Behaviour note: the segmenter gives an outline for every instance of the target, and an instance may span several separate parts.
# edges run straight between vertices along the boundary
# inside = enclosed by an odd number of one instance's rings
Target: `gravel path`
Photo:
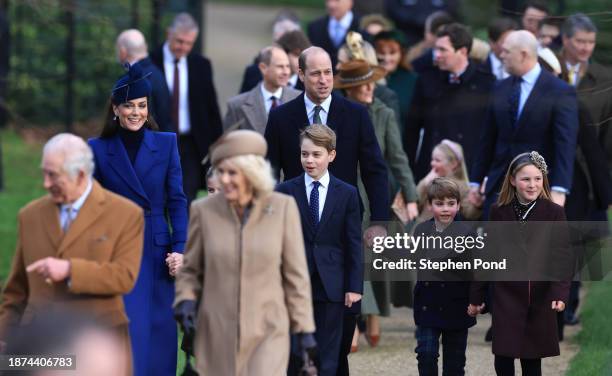
[[[361,337],[359,351],[349,356],[351,375],[360,376],[369,376],[384,372],[385,376],[401,376],[418,374],[417,369],[416,355],[414,351],[416,344],[414,333],[415,327],[413,321],[411,308],[393,309],[391,317],[381,319],[382,336],[378,347],[370,348],[365,340],[364,336]],[[484,342],[485,333],[491,322],[490,315],[480,315],[478,319],[478,324],[469,330],[466,371],[466,375],[494,375],[493,360],[490,344]],[[542,365],[544,376],[562,375],[566,372],[571,358],[577,353],[578,347],[569,339],[561,343],[561,355],[557,357],[544,359]],[[566,327],[566,338],[571,338],[578,332],[579,326]],[[516,368],[521,368],[517,361]]]

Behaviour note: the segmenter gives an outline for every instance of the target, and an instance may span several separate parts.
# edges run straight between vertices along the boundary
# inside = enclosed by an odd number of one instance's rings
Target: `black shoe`
[[[492,342],[493,337],[492,334],[492,327],[490,327],[487,331],[485,335],[485,342]]]
[[[572,326],[576,325],[580,323],[580,320],[574,315],[566,315],[564,319],[565,325]]]

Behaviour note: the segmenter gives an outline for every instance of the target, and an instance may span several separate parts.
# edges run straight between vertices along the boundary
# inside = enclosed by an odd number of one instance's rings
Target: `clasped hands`
[[[174,277],[178,272],[183,263],[183,253],[173,252],[172,253],[168,253],[166,254],[167,256],[165,260],[167,266],[168,266],[169,270],[169,274]]]

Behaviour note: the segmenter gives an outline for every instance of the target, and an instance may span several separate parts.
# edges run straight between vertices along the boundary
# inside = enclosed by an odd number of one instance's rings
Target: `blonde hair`
[[[463,150],[461,144],[445,139],[435,146],[433,150],[437,149],[441,151],[446,157],[449,163],[457,162],[457,166],[452,173],[452,177],[457,180],[469,184],[467,167],[466,167]]]
[[[543,157],[539,153],[532,151],[533,152],[520,154],[511,161],[505,176],[497,202],[498,206],[506,205],[511,203],[516,194],[516,188],[511,183],[511,179],[514,178],[519,170],[528,165],[532,165],[539,169],[542,173],[543,179],[543,188],[539,198],[551,200],[550,187],[547,172],[547,167]]]
[[[261,196],[273,191],[276,182],[273,176],[270,163],[262,156],[252,154],[240,155],[225,159],[236,167],[245,175],[246,179],[252,188],[255,197]],[[215,169],[215,174],[217,170]]]

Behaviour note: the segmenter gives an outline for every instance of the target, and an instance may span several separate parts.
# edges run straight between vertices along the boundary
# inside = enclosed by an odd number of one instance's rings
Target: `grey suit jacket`
[[[263,135],[264,134],[268,118],[268,114],[265,109],[261,88],[262,82],[249,91],[238,95],[229,99],[227,105],[227,112],[223,123],[224,131],[226,131],[230,128],[239,129],[249,129],[254,130]],[[301,92],[289,87],[283,88],[280,100],[281,104],[284,104],[298,96]],[[240,123],[237,128],[238,121]]]

